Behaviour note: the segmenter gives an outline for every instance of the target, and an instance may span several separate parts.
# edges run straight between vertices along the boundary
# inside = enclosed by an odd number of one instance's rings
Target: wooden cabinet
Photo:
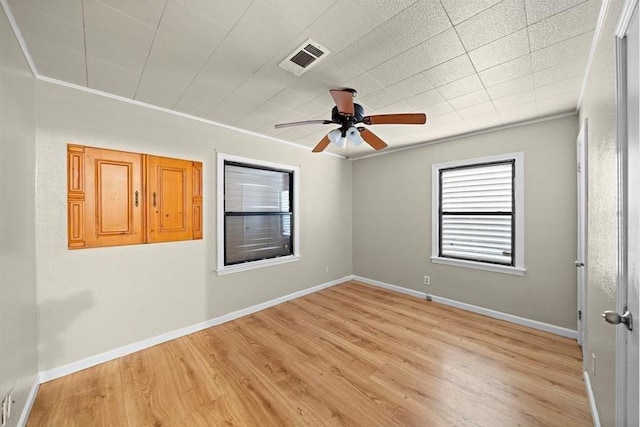
[[[74,145],[68,146],[68,245],[70,249],[202,239],[202,164],[198,162]]]

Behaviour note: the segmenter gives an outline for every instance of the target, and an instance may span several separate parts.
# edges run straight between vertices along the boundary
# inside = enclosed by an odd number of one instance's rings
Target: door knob
[[[625,309],[623,316],[614,311],[608,310],[603,313],[602,316],[606,322],[611,323],[609,324],[617,325],[621,323],[625,325],[629,331],[633,331],[633,324],[632,315],[629,311]]]
[[[584,267],[584,263],[580,261],[575,261],[575,266],[578,267]]]

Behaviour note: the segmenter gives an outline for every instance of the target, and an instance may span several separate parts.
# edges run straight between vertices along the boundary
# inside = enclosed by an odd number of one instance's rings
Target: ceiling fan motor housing
[[[358,123],[362,121],[364,117],[364,108],[360,104],[354,103],[354,114],[351,118],[352,123]],[[345,116],[341,114],[335,105],[332,109],[332,121],[336,123],[345,124],[345,119],[349,119],[349,117]]]

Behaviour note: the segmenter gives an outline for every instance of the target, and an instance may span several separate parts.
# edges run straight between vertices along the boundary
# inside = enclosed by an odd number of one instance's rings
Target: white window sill
[[[284,264],[299,261],[302,257],[299,255],[290,255],[292,256],[281,257],[270,259],[250,262],[228,266],[218,268],[216,271],[217,275],[219,276],[261,268]]]
[[[472,261],[447,258],[432,256],[431,259],[432,263],[468,268],[500,273],[521,276],[525,276],[526,268],[498,265]]]

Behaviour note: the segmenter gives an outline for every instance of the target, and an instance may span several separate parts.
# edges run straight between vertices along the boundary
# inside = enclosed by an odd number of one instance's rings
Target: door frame
[[[588,130],[588,122],[586,118],[581,125],[576,142],[577,184],[577,224],[576,269],[578,308],[576,315],[578,326],[578,343],[582,349],[582,360],[583,370],[586,370],[587,356],[586,358],[587,316],[587,269],[586,265],[587,259],[587,152]]]
[[[616,109],[617,125],[616,135],[617,145],[617,173],[618,221],[617,229],[618,237],[618,268],[616,292],[616,311],[622,313],[626,306],[627,266],[627,231],[628,227],[626,215],[627,207],[628,174],[627,167],[627,110],[626,81],[627,77],[626,66],[626,34],[634,14],[638,6],[638,0],[626,0],[619,19],[615,34]],[[615,370],[615,403],[616,425],[626,425],[627,417],[627,411],[629,407],[637,409],[638,402],[628,402],[627,390],[626,365],[627,361],[626,342],[626,329],[622,327],[616,327]]]
[[[582,124],[576,141],[577,167],[577,253],[576,261],[577,275],[577,339],[582,349],[583,361],[583,370],[586,370],[587,356],[586,358],[587,317],[587,270],[586,266],[587,258],[587,235],[588,231],[587,222],[587,203],[588,199],[587,166],[588,121],[586,118]]]

